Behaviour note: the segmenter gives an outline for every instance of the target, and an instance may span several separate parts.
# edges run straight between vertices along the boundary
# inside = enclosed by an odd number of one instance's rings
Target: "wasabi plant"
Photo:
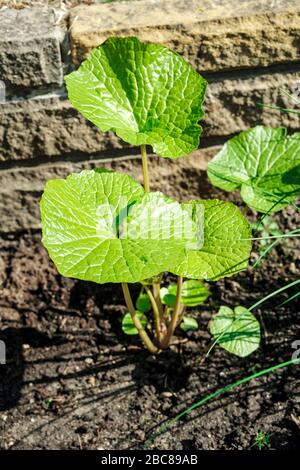
[[[207,83],[182,57],[165,47],[157,44],[145,44],[132,37],[123,38],[113,37],[95,49],[76,71],[66,77],[69,99],[76,109],[103,132],[112,131],[124,141],[141,147],[143,186],[128,175],[99,168],[70,175],[65,179],[47,181],[41,203],[43,242],[61,275],[98,283],[121,283],[128,311],[123,318],[122,329],[127,335],[138,334],[149,351],[155,354],[168,347],[175,329],[179,326],[185,331],[197,328],[196,320],[186,315],[185,309],[201,304],[210,294],[203,281],[213,281],[240,271],[247,267],[251,246],[251,231],[249,223],[234,204],[218,200],[196,200],[180,203],[160,192],[151,192],[146,145],[150,145],[158,156],[174,159],[187,155],[198,147],[201,130],[199,121],[204,115],[202,107]],[[249,334],[257,337],[257,325],[249,331],[235,332],[235,341],[249,342]],[[141,292],[134,304],[128,287],[132,283],[141,283]],[[177,275],[177,284],[168,285],[165,280],[165,273]],[[223,322],[218,332],[218,325],[213,328],[213,335],[223,334]],[[230,351],[239,354],[239,347]]]
[[[208,175],[212,184],[226,191],[233,191],[239,188],[242,199],[249,207],[263,213],[276,212],[287,206],[296,199],[300,191],[300,132],[287,137],[286,128],[270,128],[258,126],[241,133],[228,141],[221,150],[208,164]]]
[[[240,190],[240,195],[248,207],[264,214],[258,223],[251,224],[252,228],[262,235],[258,238],[260,245],[260,256],[252,267],[256,267],[272,248],[285,236],[298,236],[299,230],[294,230],[285,235],[280,231],[279,227],[269,214],[280,210],[293,202],[298,196],[300,192],[300,132],[288,137],[286,128],[273,129],[261,126],[257,126],[239,134],[228,141],[221,150],[208,164],[208,176],[212,184],[226,191]],[[221,306],[218,313],[210,324],[210,330],[215,340],[209,351],[217,343],[225,349],[242,357],[253,351],[258,347],[260,340],[260,325],[250,311],[254,306],[249,309],[239,305],[233,310],[226,306]]]

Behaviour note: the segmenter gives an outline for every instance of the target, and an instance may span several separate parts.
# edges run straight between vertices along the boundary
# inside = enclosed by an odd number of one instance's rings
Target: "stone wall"
[[[288,107],[293,105],[282,91],[300,94],[300,5],[299,0],[158,0],[141,0],[128,2],[79,6],[68,11],[39,6],[17,10],[7,8],[0,10],[0,133],[0,187],[1,233],[39,227],[38,202],[44,182],[51,177],[63,177],[73,170],[103,164],[126,170],[138,175],[139,164],[137,151],[110,133],[103,134],[78,114],[68,102],[62,76],[78,66],[92,48],[98,45],[111,35],[135,35],[146,41],[162,43],[180,52],[210,83],[205,104],[206,114],[203,124],[204,132],[201,144],[203,148],[180,163],[161,159],[155,170],[165,175],[178,173],[178,177],[188,178],[188,168],[203,169],[208,159],[229,136],[256,124],[275,126],[285,125],[291,131],[300,129],[300,116],[293,114],[283,114],[268,108],[259,106],[260,103]],[[2,93],[5,85],[5,101]]]

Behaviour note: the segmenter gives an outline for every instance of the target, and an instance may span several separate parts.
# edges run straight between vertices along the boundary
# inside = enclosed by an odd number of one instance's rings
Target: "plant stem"
[[[150,184],[149,179],[148,164],[146,147],[143,143],[143,145],[141,145],[141,155],[142,159],[143,175],[143,182],[145,191],[148,192],[150,191]]]
[[[180,310],[180,316],[179,314],[178,319],[176,327],[180,325],[180,324],[183,319],[184,313],[185,315],[186,308],[187,307],[183,306],[182,307]]]
[[[160,342],[162,330],[161,332],[161,320],[160,313],[158,307],[158,306],[154,297],[151,290],[148,286],[145,286],[145,289],[150,300],[152,307],[154,316],[156,331],[156,336],[158,341]]]
[[[160,282],[153,282],[153,292],[154,298],[158,308],[161,320],[165,319],[164,318],[163,311],[163,305],[161,301],[160,292]]]
[[[127,283],[122,283],[122,287],[126,304],[131,316],[133,322],[135,326],[138,331],[140,337],[147,348],[152,354],[156,354],[160,351],[153,343],[149,337],[147,333],[143,327],[136,313],[136,311],[133,304],[128,285]]]
[[[173,311],[170,324],[169,324],[167,332],[161,344],[163,348],[167,348],[169,346],[170,340],[175,330],[178,323],[178,319],[180,314],[181,309],[181,305],[180,301],[181,301],[182,288],[183,280],[182,276],[178,276],[177,281],[177,288],[175,305]]]

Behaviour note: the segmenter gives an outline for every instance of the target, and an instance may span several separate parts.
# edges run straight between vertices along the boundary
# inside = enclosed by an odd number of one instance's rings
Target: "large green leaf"
[[[242,133],[227,142],[222,149],[211,161],[208,166],[208,176],[214,185],[228,191],[232,191],[239,188],[243,199],[247,205],[261,212],[274,212],[280,210],[294,200],[300,192],[300,132],[290,136],[286,135],[286,129],[282,128],[275,129],[258,126]]]
[[[231,353],[241,357],[247,356],[258,348],[260,341],[260,326],[254,315],[245,308],[240,305],[233,310],[225,306],[221,306],[217,315],[213,319],[210,326],[210,330],[218,344]]]
[[[162,45],[141,43],[136,37],[111,37],[100,46],[94,49],[87,60],[82,63],[78,70],[66,76],[66,82],[70,101],[83,115],[103,131],[113,130],[119,137],[133,145],[150,144],[157,154],[164,157],[175,158],[188,154],[198,147],[201,128],[198,123],[204,113],[202,108],[207,82],[180,56]]]
[[[204,222],[203,245],[200,249],[188,250],[187,255],[183,263],[181,263],[173,273],[194,279],[201,279],[214,280],[231,275],[244,269],[247,267],[251,249],[251,231],[249,223],[241,213],[238,207],[231,203],[218,200],[203,200],[201,201],[192,201],[182,205],[191,208],[195,221],[198,217],[203,218],[202,212],[199,208],[204,209]],[[202,224],[199,222],[198,227]]]
[[[145,193],[142,187],[128,175],[111,172],[100,172],[96,170],[72,174],[65,180],[52,180],[47,182],[41,203],[43,242],[60,273],[65,276],[102,283],[109,282],[137,282],[165,271],[171,271],[176,264],[184,259],[187,243],[193,242],[193,224],[188,213],[175,201],[159,193]],[[185,235],[184,227],[188,229]]]

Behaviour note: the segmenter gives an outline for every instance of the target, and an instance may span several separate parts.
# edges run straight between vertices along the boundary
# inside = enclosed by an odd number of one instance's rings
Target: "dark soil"
[[[299,301],[293,301],[280,308],[275,307],[287,297],[287,293],[275,297],[255,311],[263,326],[263,340],[260,348],[247,359],[236,358],[217,346],[204,362],[204,354],[211,342],[207,324],[220,305],[234,306],[239,304],[249,306],[267,294],[299,277],[300,253],[298,239],[292,238],[278,244],[261,267],[211,285],[213,295],[201,308],[192,310],[200,325],[199,331],[187,334],[178,333],[173,346],[158,357],[153,357],[141,348],[138,339],[124,336],[120,327],[121,314],[126,312],[119,285],[100,285],[63,278],[57,272],[40,243],[40,233],[28,232],[1,238],[1,338],[7,344],[7,365],[0,365],[0,449],[121,449],[138,448],[166,419],[211,392],[251,373],[291,358],[293,341],[300,340],[299,321]],[[300,444],[300,366],[294,365],[244,385],[212,401],[175,424],[166,432],[159,436],[151,446],[160,449],[251,449],[256,435],[261,430],[270,436],[271,449],[295,449]],[[299,216],[289,207],[276,217],[283,231],[294,229],[299,223]],[[298,290],[290,289],[289,296]],[[132,292],[138,293],[135,285]]]

